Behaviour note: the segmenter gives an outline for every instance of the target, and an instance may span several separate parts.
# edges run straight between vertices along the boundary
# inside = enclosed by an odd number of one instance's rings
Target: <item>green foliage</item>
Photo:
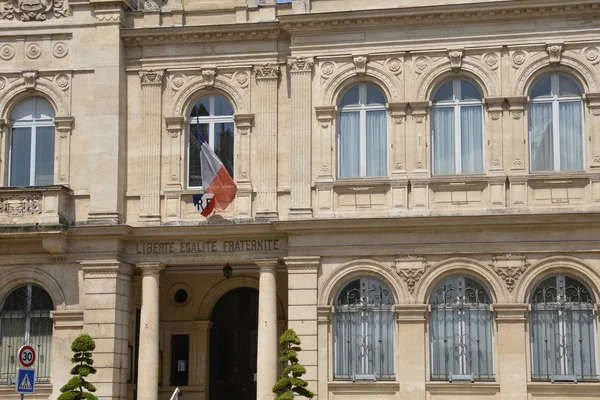
[[[71,346],[72,351],[76,354],[70,359],[72,363],[76,364],[70,371],[71,375],[75,375],[60,389],[61,393],[57,400],[98,400],[98,398],[92,393],[96,391],[95,386],[83,379],[91,374],[95,374],[96,370],[93,366],[92,352],[95,348],[95,343],[91,337],[86,334],[82,334],[75,339]]]
[[[308,383],[301,378],[306,372],[305,367],[299,364],[298,353],[302,350],[299,346],[301,342],[294,329],[287,329],[281,336],[279,341],[282,348],[280,352],[280,362],[287,364],[282,373],[281,379],[274,385],[272,390],[277,396],[275,400],[294,400],[296,395],[308,398],[310,399],[314,397],[314,393],[307,389]]]

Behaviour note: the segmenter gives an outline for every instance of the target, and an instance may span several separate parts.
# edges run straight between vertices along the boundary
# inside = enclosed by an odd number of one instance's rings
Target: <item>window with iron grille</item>
[[[551,381],[598,381],[597,364],[596,336],[596,316],[594,310],[594,299],[592,294],[579,280],[569,277],[560,275],[548,278],[541,282],[531,296],[530,333],[532,365],[532,378],[536,380]]]
[[[0,384],[14,384],[16,371],[19,366],[17,356],[18,349],[27,343],[36,350],[36,360],[33,366],[36,370],[36,383],[48,383],[50,379],[52,333],[52,321],[50,313],[54,308],[51,298],[43,289],[36,285],[28,284],[14,289],[4,300],[0,309]]]
[[[394,320],[392,307],[394,303],[393,295],[386,285],[375,279],[366,277],[354,280],[345,286],[340,292],[335,301],[334,338],[334,354],[335,359],[334,378],[338,380],[394,380]]]
[[[431,298],[431,305],[432,309],[430,322],[431,342],[431,379],[436,380],[460,380],[477,381],[494,379],[493,354],[493,321],[490,306],[490,298],[486,289],[476,281],[470,278],[461,276],[455,276],[448,279],[436,288]]]

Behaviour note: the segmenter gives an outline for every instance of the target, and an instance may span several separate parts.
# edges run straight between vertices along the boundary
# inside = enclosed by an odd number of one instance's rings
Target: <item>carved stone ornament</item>
[[[428,60],[424,57],[420,57],[416,59],[415,64],[418,69],[422,71],[423,70],[425,70],[428,66]]]
[[[393,73],[397,73],[401,72],[402,66],[402,62],[400,59],[396,58],[393,58],[388,61],[388,69]]]
[[[412,256],[408,255],[396,259],[396,271],[406,284],[409,292],[413,293],[416,285],[430,266],[426,262],[426,258],[422,256]]]
[[[15,53],[14,49],[11,45],[7,44],[6,44],[1,47],[0,48],[0,57],[4,60],[9,60],[13,58]]]
[[[66,5],[64,0],[4,0],[4,4],[0,12],[0,19],[13,19],[19,16],[22,21],[43,21],[47,19],[49,13],[53,14],[55,18],[65,17],[69,15],[68,6]]]
[[[7,82],[6,78],[2,77],[0,77],[0,90],[4,90],[6,88]]]
[[[42,206],[41,208],[42,197],[41,192],[40,194],[18,195],[13,195],[4,197],[0,197],[0,214],[7,214],[14,217],[21,217],[25,215],[37,215],[42,214]]]
[[[501,116],[500,112],[490,112],[490,118],[493,120],[499,120],[500,118],[500,114]]]
[[[179,90],[185,83],[185,77],[182,75],[174,75],[171,80],[172,88],[175,90]]]
[[[403,123],[404,119],[404,117],[402,116],[392,116],[392,119],[394,123],[399,125]]]
[[[508,253],[508,254],[493,257],[490,265],[493,269],[506,283],[508,291],[511,292],[514,290],[516,282],[525,271],[530,264],[526,262],[526,257],[522,255],[516,255]]]
[[[68,46],[63,42],[58,42],[54,45],[53,50],[53,55],[58,58],[64,58],[68,53]]]
[[[549,58],[550,64],[553,65],[558,65],[560,62],[563,49],[563,46],[560,44],[555,44],[551,45],[547,45],[546,51],[547,51]]]
[[[40,45],[36,43],[32,43],[28,45],[27,45],[25,53],[28,58],[31,59],[36,59],[40,57],[42,53],[42,49]]]
[[[424,119],[425,116],[423,115],[415,115],[414,117],[414,121],[418,124],[419,124],[423,123]]]
[[[425,163],[418,161],[420,162],[417,162],[415,169],[418,170],[423,170],[425,169],[424,164]]]
[[[366,70],[367,66],[368,58],[367,56],[356,56],[353,58],[353,62],[355,66],[355,71],[357,75],[362,75],[366,74]]]
[[[501,166],[501,164],[499,160],[498,159],[494,159],[492,163],[492,167],[496,168],[500,168]]]
[[[335,63],[329,61],[324,63],[321,66],[321,73],[323,77],[323,78],[327,78],[332,75],[335,70],[336,66]]]
[[[23,78],[25,82],[26,89],[29,90],[33,90],[35,89],[38,76],[38,72],[36,71],[26,71],[24,72],[23,73]]]
[[[599,52],[597,48],[595,47],[589,47],[584,50],[584,54],[587,60],[591,62],[597,61],[599,57]]]
[[[596,156],[594,159],[594,163],[595,165],[599,165],[600,163],[600,156]]]
[[[241,86],[239,87],[245,88],[248,86],[249,82],[249,77],[247,73],[242,71],[243,72],[239,72],[234,75],[235,81]]]
[[[311,72],[314,65],[314,58],[298,57],[298,58],[290,60],[288,63],[291,72]]]
[[[214,86],[216,75],[217,74],[216,69],[212,68],[210,69],[204,69],[201,71],[202,77],[207,88],[212,89]]]
[[[517,120],[521,118],[522,114],[522,112],[520,111],[515,111],[511,113],[513,114],[512,115],[513,119]]]
[[[449,58],[452,70],[455,72],[457,72],[461,69],[462,65],[462,61],[464,53],[462,50],[449,50],[448,53]]]
[[[527,56],[525,52],[520,50],[513,53],[512,60],[513,63],[517,68],[525,63]]]
[[[164,74],[164,71],[144,70],[140,70],[139,74],[141,81],[141,86],[148,85],[161,85]]]
[[[254,66],[254,72],[257,79],[277,79],[279,75],[280,71],[280,65],[267,63],[260,66]]]
[[[492,53],[488,53],[483,56],[483,60],[490,68],[494,68],[497,66],[498,62],[498,57],[496,54]]]
[[[600,108],[594,108],[590,110],[594,116],[599,116],[600,114]]]
[[[70,81],[69,77],[65,74],[60,74],[55,77],[55,82],[58,87],[62,90],[65,91],[69,89],[70,85]]]

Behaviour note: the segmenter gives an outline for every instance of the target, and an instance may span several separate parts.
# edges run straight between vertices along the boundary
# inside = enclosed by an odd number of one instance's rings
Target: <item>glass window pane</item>
[[[31,160],[31,128],[12,128],[11,147],[11,161],[10,180],[9,185],[14,186],[28,186],[32,183],[30,182]]]
[[[192,110],[190,114],[190,117],[194,118],[198,116],[199,117],[205,117],[210,116],[210,111],[209,113],[210,107],[210,97],[206,97],[198,101]]]
[[[381,90],[377,87],[375,85],[369,84],[367,86],[367,104],[380,104],[384,105],[386,104],[386,100],[385,96]]]
[[[453,81],[449,80],[443,84],[436,90],[433,98],[433,102],[450,101],[454,101],[453,85]]]
[[[452,174],[456,173],[455,153],[455,132],[454,109],[450,107],[440,108],[433,108],[432,117],[433,167],[434,174]]]
[[[52,185],[54,182],[54,169],[55,135],[55,131],[54,127],[38,127],[36,130],[36,144],[35,181],[34,185]]]
[[[580,88],[574,80],[568,76],[559,73],[559,96],[580,96],[581,92]]]
[[[483,139],[482,116],[482,106],[474,106],[472,107],[461,107],[461,163],[462,173],[466,174],[483,172]]]
[[[481,99],[481,95],[477,87],[472,83],[466,80],[461,80],[461,100],[477,100]]]
[[[213,150],[214,150],[216,154],[224,165],[229,173],[231,177],[233,177],[234,157],[234,123],[215,123],[214,142]]]
[[[532,171],[550,171],[554,169],[553,150],[553,135],[552,108],[551,104],[539,104],[532,103],[530,107],[529,129],[530,133],[530,147],[531,167]]]
[[[197,130],[198,125],[194,124],[190,124],[189,147],[188,164],[189,162],[188,181],[188,187],[201,187],[202,183],[200,161],[200,143],[198,139],[198,133],[202,135],[207,142],[209,142],[209,136],[208,134],[209,124],[200,124],[200,131]]]
[[[11,120],[15,121],[20,120],[32,120],[34,115],[34,109],[35,97],[29,97],[17,104],[17,105],[12,111],[10,116]]]
[[[582,118],[581,102],[570,102],[562,103],[559,103],[559,123],[560,157],[560,168],[562,171],[571,170],[584,170],[584,165]]]
[[[53,106],[51,105],[49,101],[44,98],[40,97],[35,97],[33,98],[35,105],[35,113],[34,115],[35,119],[44,119],[46,120],[54,118],[55,115]]]
[[[355,85],[346,92],[343,96],[340,102],[340,107],[343,107],[349,105],[358,105],[359,103],[359,85]]]
[[[545,75],[536,82],[531,92],[531,98],[544,97],[551,97],[551,75]]]
[[[233,116],[234,112],[232,104],[225,98],[221,96],[214,96],[214,116]]]
[[[360,112],[343,112],[340,116],[339,152],[339,178],[352,177],[360,177]]]
[[[370,111],[366,113],[366,130],[366,171],[367,176],[387,176],[387,159],[386,155],[387,143],[387,126],[386,111]]]

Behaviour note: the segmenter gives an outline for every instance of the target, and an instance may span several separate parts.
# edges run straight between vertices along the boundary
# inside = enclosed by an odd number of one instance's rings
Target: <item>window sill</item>
[[[333,184],[334,188],[361,190],[365,190],[370,188],[386,186],[390,186],[390,178],[386,177],[368,177],[364,178],[345,178],[336,180]]]
[[[354,394],[359,393],[371,393],[375,392],[379,394],[387,393],[394,394],[400,391],[400,383],[395,381],[359,381],[355,382],[349,381],[328,381],[328,387],[331,391],[339,393],[350,393]]]
[[[482,382],[456,381],[452,382],[442,381],[430,381],[426,383],[426,390],[431,393],[442,394],[450,393],[454,395],[467,394],[477,394],[481,395],[488,394],[496,394],[500,392],[500,384],[496,382]]]
[[[527,385],[528,393],[542,395],[547,394],[558,395],[567,397],[575,395],[584,396],[600,396],[600,382],[580,382],[576,383],[572,382],[557,382],[553,383],[549,382],[528,382]]]

